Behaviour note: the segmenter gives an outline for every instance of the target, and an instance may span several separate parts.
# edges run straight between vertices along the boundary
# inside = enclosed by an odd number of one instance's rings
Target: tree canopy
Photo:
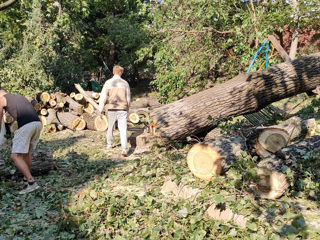
[[[285,30],[291,32],[296,29],[317,28],[319,24],[319,12],[318,1],[299,1],[297,6],[288,0],[274,1],[217,1],[196,0],[186,1],[168,0],[164,1],[120,0],[110,1],[94,0],[65,1],[36,0],[18,1],[0,12],[0,81],[2,86],[14,92],[31,93],[35,91],[57,89],[72,91],[74,82],[85,81],[88,74],[103,72],[106,78],[110,77],[113,64],[121,64],[126,68],[125,77],[131,83],[139,82],[140,73],[145,72],[153,75],[152,85],[159,94],[161,102],[170,102],[194,93],[230,78],[247,68],[250,60],[268,34],[276,34],[280,37]],[[254,69],[258,70],[264,59],[260,58]],[[278,62],[278,56],[272,58],[270,62]]]

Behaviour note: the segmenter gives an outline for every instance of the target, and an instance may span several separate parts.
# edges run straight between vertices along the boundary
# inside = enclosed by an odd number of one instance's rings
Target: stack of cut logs
[[[76,84],[75,86],[79,93],[72,92],[68,95],[61,92],[50,93],[46,92],[39,93],[35,98],[30,98],[28,99],[32,104],[37,112],[46,132],[52,133],[63,130],[65,128],[78,131],[86,129],[97,131],[105,131],[108,126],[107,116],[99,114],[95,111],[98,107],[98,102],[100,97],[100,93],[89,91],[84,91],[80,85]],[[144,128],[149,125],[149,110],[162,105],[158,102],[156,97],[146,97],[138,99],[131,104],[130,108],[128,125],[132,128]],[[17,123],[7,112],[4,116],[5,123],[10,126],[10,132],[14,132],[18,127]]]

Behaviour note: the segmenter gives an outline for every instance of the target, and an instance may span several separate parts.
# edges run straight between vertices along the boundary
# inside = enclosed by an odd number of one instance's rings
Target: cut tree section
[[[88,113],[84,113],[82,116],[86,123],[89,130],[102,131],[106,131],[108,127],[108,124],[107,117],[102,115],[96,115],[94,114],[92,115]]]
[[[272,153],[274,153],[286,146],[287,146],[290,140],[290,136],[288,132],[286,130],[282,129],[273,128],[269,128],[262,131],[258,138],[258,142],[262,148]]]
[[[222,168],[221,156],[215,148],[209,145],[205,144],[198,143],[191,148],[189,152],[188,151],[187,160],[188,166],[192,173],[197,177],[204,180],[211,180],[220,175]]]
[[[69,112],[58,112],[57,115],[57,117],[60,123],[64,126],[72,130],[76,130],[78,127],[82,128],[84,124],[84,128],[85,126],[85,121],[79,117]]]
[[[139,123],[140,119],[138,114],[136,113],[131,113],[129,116],[129,121],[133,123]]]

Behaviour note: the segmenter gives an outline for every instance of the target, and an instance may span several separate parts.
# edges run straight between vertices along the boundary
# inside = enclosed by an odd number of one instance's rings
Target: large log
[[[255,72],[248,74],[241,74],[234,78],[224,83],[191,96],[161,107],[152,110],[150,115],[152,120],[156,125],[160,136],[164,138],[173,140],[186,138],[188,136],[197,134],[213,128],[213,123],[208,119],[209,115],[215,119],[224,118],[255,112],[265,107],[271,103],[316,88],[320,83],[320,53],[299,58],[291,62],[287,62],[276,65],[264,71]]]
[[[106,131],[108,127],[108,123],[107,118],[106,116],[98,115],[94,114],[84,113],[82,116],[85,121],[86,121],[87,127],[89,130],[102,131]]]
[[[209,139],[207,138],[205,142],[194,145],[189,151],[187,157],[188,166],[194,175],[204,180],[211,180],[220,174],[222,170],[226,171],[234,161],[235,161],[241,156],[241,152],[246,150],[246,146],[245,139],[239,136],[225,135],[214,136],[214,139]]]
[[[57,117],[60,123],[64,126],[72,130],[78,130],[78,127],[83,125],[83,123],[82,123],[84,120],[77,116],[71,113],[67,112],[58,112],[57,115]]]
[[[33,159],[32,164],[31,171],[33,175],[38,175],[43,174],[48,172],[54,168],[53,157],[52,151],[48,147],[38,146],[36,150],[33,153]],[[8,157],[10,156],[0,156],[0,176],[9,176],[11,175],[7,168],[5,163],[4,163],[3,159]],[[9,152],[5,152],[8,154],[10,154]],[[4,153],[2,153],[2,154],[6,154]]]

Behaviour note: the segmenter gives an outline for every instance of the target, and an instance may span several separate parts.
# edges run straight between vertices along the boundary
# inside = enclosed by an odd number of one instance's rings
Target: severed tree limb
[[[99,110],[99,107],[97,103],[90,97],[89,97],[82,87],[81,88],[80,84],[75,84],[76,89],[82,94],[86,101],[90,103],[96,110]]]
[[[7,9],[9,7],[14,4],[17,0],[9,0],[5,2],[0,4],[0,11]]]

